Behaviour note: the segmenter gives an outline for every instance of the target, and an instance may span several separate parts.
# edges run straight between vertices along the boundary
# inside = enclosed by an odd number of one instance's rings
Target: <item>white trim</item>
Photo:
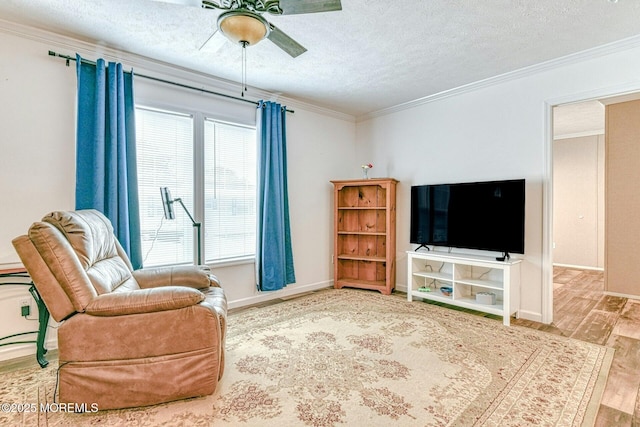
[[[30,279],[25,278],[22,280],[30,280],[25,282],[22,284],[8,284],[6,281],[8,278],[9,282],[12,278],[9,277],[1,279],[4,281],[0,281],[2,291],[0,294],[0,302],[7,300],[20,299],[29,299],[35,307],[35,302],[29,292],[29,289],[31,284]],[[20,307],[16,306],[16,312],[18,312]],[[35,319],[30,320],[37,320],[37,313]]]
[[[367,113],[356,118],[356,122],[362,122],[373,118],[387,115],[450,97],[478,90],[487,87],[518,79],[579,62],[611,54],[640,46],[640,35],[636,35],[631,37],[561,57],[481,80],[447,90],[431,95],[400,104],[387,108]]]
[[[636,93],[631,93],[633,94],[626,94],[624,95],[611,97],[604,99],[599,100],[600,103],[606,106],[612,104],[625,102],[632,101],[640,99],[640,94]]]
[[[22,357],[31,356],[35,359],[36,353],[36,343],[30,343],[28,344],[19,344],[0,347],[0,361],[6,361]],[[57,349],[57,332],[54,336],[45,340],[45,347],[48,351]],[[37,335],[33,334],[33,336],[25,336],[24,339],[31,340],[35,340]],[[47,358],[46,353],[44,358]]]
[[[240,265],[251,264],[255,264],[255,255],[249,255],[251,256],[240,257],[229,259],[225,259],[205,262],[208,267],[219,269],[217,268],[222,268]]]
[[[237,92],[239,83],[211,75],[139,55],[89,43],[66,36],[5,20],[0,19],[0,32],[13,35],[46,44],[54,44],[58,48],[80,53],[82,56],[87,55],[86,59],[93,60],[95,56],[99,56],[109,61],[116,61],[125,63],[134,70],[134,77],[137,70],[152,77],[168,78],[183,84],[200,86],[204,89],[220,92],[234,97]],[[356,122],[355,116],[311,104],[297,99],[286,97],[254,87],[250,87],[249,93],[253,98],[270,100],[279,99],[280,103],[293,109],[297,108],[350,122]],[[68,51],[58,53],[73,56]],[[63,62],[60,58],[53,58],[52,60]],[[43,55],[48,54],[43,51]]]
[[[315,105],[291,98],[283,97],[280,103],[294,110],[300,109],[330,117],[352,123],[356,123],[357,120],[355,116]]]
[[[395,290],[406,293],[408,289],[407,283],[396,283]],[[397,265],[397,262],[396,263]]]
[[[625,294],[613,292],[605,291],[604,293],[605,295],[619,297],[626,298],[634,300],[640,300],[640,296],[638,295]]]
[[[20,263],[13,262],[11,263],[0,263],[0,270],[9,270],[18,269],[22,269],[25,267]]]
[[[251,88],[251,94],[263,99],[279,99],[281,103],[294,109],[294,106],[308,111],[351,122],[361,122],[373,118],[390,114],[442,99],[473,91],[490,86],[532,75],[544,71],[640,46],[640,34],[628,38],[568,55],[474,82],[366,114],[356,117],[352,115],[311,104],[294,98],[284,97],[279,93],[268,92],[257,88]],[[130,66],[153,71],[159,74],[179,79],[185,79],[189,82],[202,84],[204,88],[215,90],[225,90],[231,95],[237,92],[238,83],[210,75],[131,53],[93,44],[48,31],[0,19],[0,31],[43,43],[55,43],[59,48],[72,50],[89,55],[101,55],[106,59],[128,62]],[[617,90],[607,93],[618,93]]]
[[[540,321],[545,324],[551,324],[553,321],[553,270],[552,266],[553,254],[553,185],[552,177],[553,175],[553,105],[548,102],[543,103],[544,113],[544,120],[543,175],[542,182],[543,186],[542,227],[542,250],[541,269],[542,279],[541,306]]]
[[[250,297],[229,301],[228,304],[229,309],[238,308],[282,298],[294,296],[305,292],[309,292],[327,288],[329,287],[333,287],[333,280],[321,281],[323,282],[312,283],[307,285],[286,287],[281,290],[275,291],[264,291]]]
[[[541,263],[543,276],[542,291],[542,323],[551,323],[553,312],[553,251],[552,247],[553,237],[552,223],[553,219],[553,113],[553,107],[559,105],[599,99],[625,95],[640,91],[640,82],[630,82],[629,83],[577,93],[570,94],[565,96],[551,99],[545,101],[544,143],[543,180],[543,250]],[[640,39],[640,37],[635,37],[631,39]]]
[[[524,310],[519,310],[517,318],[520,319],[528,320],[533,321],[540,323],[546,323],[544,322],[543,321],[543,317],[540,313]]]
[[[597,136],[604,135],[604,129],[596,129],[598,130],[593,130],[562,135],[558,135],[554,136],[554,140],[560,140],[567,139],[584,137],[593,136]]]
[[[553,107],[564,104],[571,104],[589,101],[595,101],[604,102],[605,99],[620,96],[625,96],[640,92],[640,81],[636,80],[622,84],[571,94],[546,100],[546,103]]]
[[[567,264],[553,263],[553,266],[556,267],[570,268],[582,270],[599,271],[604,271],[604,268],[600,267],[587,266],[575,265]]]

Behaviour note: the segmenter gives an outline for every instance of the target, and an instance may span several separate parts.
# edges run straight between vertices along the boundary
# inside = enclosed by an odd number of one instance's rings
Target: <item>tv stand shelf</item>
[[[408,301],[418,298],[435,301],[483,312],[503,317],[503,324],[509,326],[511,315],[518,315],[520,304],[520,259],[513,259],[499,262],[495,258],[475,255],[455,254],[434,251],[426,252],[408,251],[408,278],[407,295]],[[495,304],[485,304],[476,300],[477,293],[494,294],[495,298]],[[442,287],[452,287],[451,295],[446,295],[441,292]],[[490,298],[492,295],[483,295]]]

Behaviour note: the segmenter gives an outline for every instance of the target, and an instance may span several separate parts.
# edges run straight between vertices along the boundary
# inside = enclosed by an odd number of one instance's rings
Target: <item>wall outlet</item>
[[[24,317],[26,317],[30,315],[31,314],[31,310],[30,301],[28,300],[24,300],[20,302],[21,308],[21,315]]]

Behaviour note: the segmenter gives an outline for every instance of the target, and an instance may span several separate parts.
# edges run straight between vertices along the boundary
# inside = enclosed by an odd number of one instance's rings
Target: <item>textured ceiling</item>
[[[294,60],[266,39],[248,50],[248,85],[352,115],[357,117],[497,75],[640,34],[640,1],[636,0],[459,0],[400,0],[396,1],[360,0],[342,0],[343,11],[300,15],[278,16],[264,15],[267,19],[307,48],[307,52]],[[3,19],[33,26],[89,42],[167,62],[232,81],[239,81],[241,76],[241,49],[217,35],[203,50],[198,49],[213,31],[219,12],[196,7],[145,0],[1,0],[0,15]]]

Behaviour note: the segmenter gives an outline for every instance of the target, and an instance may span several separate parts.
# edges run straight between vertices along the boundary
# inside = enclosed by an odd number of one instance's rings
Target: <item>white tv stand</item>
[[[422,252],[408,251],[408,274],[407,295],[408,301],[417,298],[435,301],[501,316],[502,316],[504,325],[510,326],[510,315],[518,315],[520,304],[520,266],[521,260],[515,259],[499,261],[492,257],[449,253],[434,251]],[[496,304],[484,304],[476,301],[476,294],[482,292],[495,294]],[[440,289],[443,286],[452,288],[452,293],[448,296],[443,294]]]

